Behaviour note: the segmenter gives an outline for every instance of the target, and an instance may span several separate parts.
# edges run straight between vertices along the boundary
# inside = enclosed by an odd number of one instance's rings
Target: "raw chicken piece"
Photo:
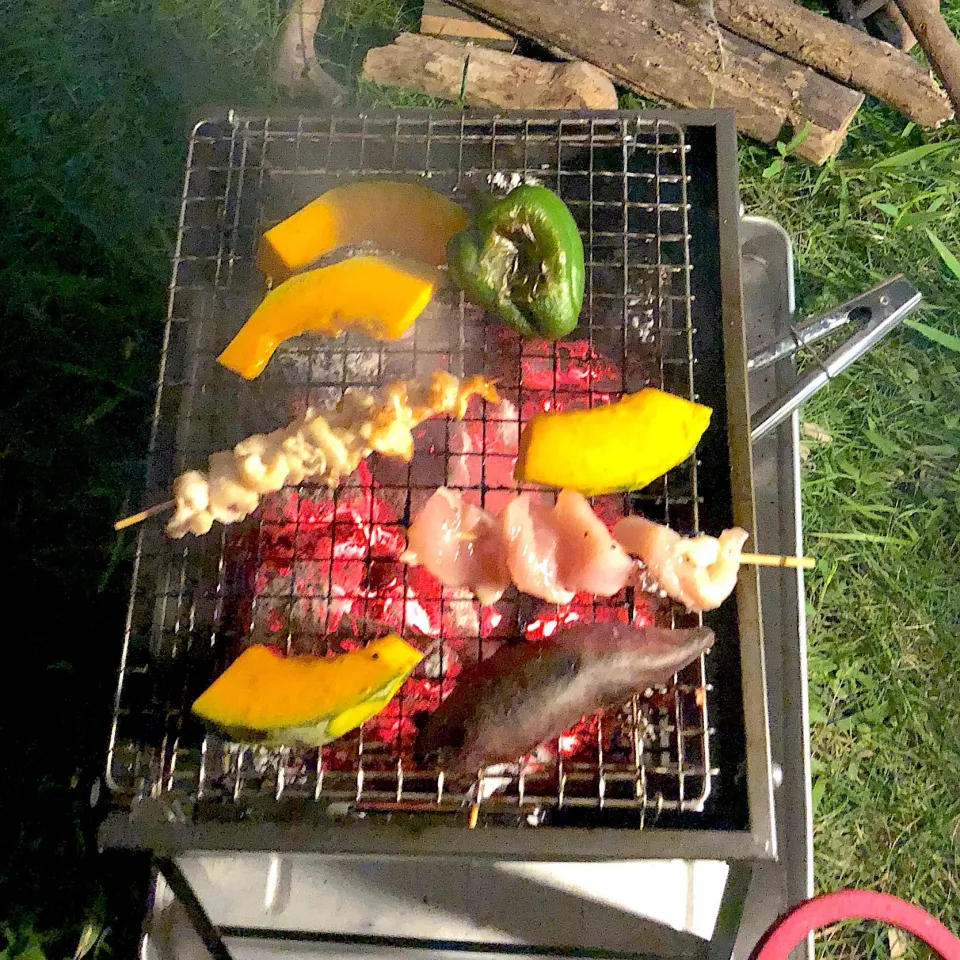
[[[724,530],[718,538],[707,536],[684,538],[669,528],[639,517],[626,517],[615,525],[613,535],[628,552],[643,561],[650,576],[667,595],[683,604],[693,613],[717,609],[735,588],[740,564],[740,553],[749,533],[739,528]]]
[[[634,565],[622,548],[614,541],[603,522],[595,515],[586,499],[573,491],[563,490],[559,495],[555,506],[551,509],[533,501],[529,494],[522,494],[509,503],[500,515],[502,536],[506,545],[507,566],[515,584],[522,591],[554,603],[569,603],[577,591],[582,591],[605,597],[612,596],[625,586]]]
[[[519,590],[557,604],[569,603],[577,592],[561,582],[558,556],[561,547],[559,529],[553,521],[551,509],[533,501],[530,494],[521,494],[508,503],[500,514],[501,536],[510,575]]]
[[[619,544],[614,540],[603,521],[596,515],[585,497],[573,491],[562,490],[552,512],[552,520],[560,531],[561,548],[559,556],[560,580],[566,586],[576,591],[582,591],[604,597],[613,596],[625,587],[635,564]]]
[[[458,492],[441,487],[429,500],[409,529],[407,549],[400,559],[411,565],[421,564],[447,586],[469,588],[484,605],[496,603],[510,584],[510,575],[505,564],[502,546],[496,521],[492,515],[478,506],[465,502]]]
[[[411,526],[408,549],[401,560],[421,564],[448,586],[464,586],[472,590],[484,605],[496,602],[512,581],[521,591],[557,604],[569,603],[580,590],[604,597],[613,596],[626,585],[635,564],[614,539],[583,496],[571,491],[561,491],[553,508],[536,501],[527,493],[510,499],[496,520],[478,507],[463,502],[459,492],[440,487]]]

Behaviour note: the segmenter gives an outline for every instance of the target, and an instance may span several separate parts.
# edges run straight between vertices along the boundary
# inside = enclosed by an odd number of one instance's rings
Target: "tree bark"
[[[864,96],[815,72],[710,24],[671,0],[454,0],[454,4],[489,22],[557,50],[570,59],[582,59],[597,66],[617,82],[642,95],[689,107],[733,107],[739,130],[771,145],[785,135],[787,125],[798,131],[810,124],[808,134],[796,154],[818,164],[836,153]]]
[[[346,91],[342,85],[321,68],[314,51],[315,38],[322,14],[325,0],[294,0],[282,24],[279,44],[273,70],[273,80],[292,97],[319,96],[323,102],[334,106],[342,104],[346,98]]]
[[[586,63],[547,63],[496,50],[467,46],[437,38],[406,33],[399,36],[391,46],[370,49],[364,61],[362,76],[383,86],[404,87],[449,100],[459,100],[462,92],[464,101],[471,106],[511,109],[617,109],[617,96],[614,86],[602,72]]]
[[[936,127],[953,115],[948,99],[929,73],[907,54],[850,26],[819,15],[790,0],[715,0],[715,12],[720,23],[731,31],[816,69],[847,85],[872,95],[888,103],[922,126]],[[928,9],[931,0],[907,0]]]
[[[897,5],[917,39],[919,45],[933,66],[937,75],[943,83],[951,102],[956,110],[960,110],[960,46],[938,8],[928,0],[896,0]]]
[[[916,44],[916,38],[896,4],[893,0],[888,0],[875,17],[873,23],[882,38],[905,52],[909,52]]]

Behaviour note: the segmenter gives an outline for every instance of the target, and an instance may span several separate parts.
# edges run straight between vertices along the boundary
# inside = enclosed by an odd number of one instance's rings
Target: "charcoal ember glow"
[[[405,683],[400,695],[392,700],[383,711],[366,723],[363,734],[367,740],[404,747],[410,747],[418,733],[425,717],[437,708],[442,699],[450,693],[456,683],[451,677],[443,680],[418,677],[412,677]]]
[[[438,636],[441,628],[440,586],[422,571],[409,570],[398,560],[407,540],[395,510],[378,494],[369,471],[361,464],[356,484],[346,487],[334,494],[320,490],[308,492],[284,491],[269,499],[253,550],[255,562],[253,618],[271,633],[296,627],[297,632],[331,633],[338,630],[345,619],[426,636]]]
[[[655,624],[654,600],[638,591],[631,606],[622,590],[605,599],[583,590],[571,594],[568,604],[542,606],[533,614],[512,589],[494,605],[481,605],[466,588],[444,585],[423,567],[407,567],[400,559],[409,545],[403,520],[423,509],[437,462],[443,467],[434,483],[446,482],[466,502],[499,514],[518,493],[512,474],[518,450],[521,421],[542,410],[585,406],[615,400],[622,385],[619,367],[583,342],[550,346],[516,345],[513,383],[499,383],[503,400],[485,405],[482,419],[426,423],[413,431],[418,453],[411,467],[382,457],[361,464],[353,478],[333,493],[321,487],[284,490],[264,498],[259,529],[243,549],[255,572],[253,618],[270,634],[312,635],[314,647],[344,650],[388,629],[421,638],[427,657],[392,702],[360,730],[323,749],[322,762],[326,771],[350,774],[356,770],[361,743],[370,770],[399,757],[411,762],[414,740],[444,699],[453,694],[464,670],[493,655],[501,643],[545,641],[574,626],[608,623],[637,628]],[[628,722],[627,707],[607,710],[610,730],[600,714],[585,717],[536,747],[514,767],[528,776],[548,776],[558,762],[596,764],[603,734],[605,755],[626,759],[634,744],[630,736],[616,742],[617,730]],[[590,507],[607,529],[624,516],[623,496],[594,497]]]
[[[582,758],[584,754],[595,755],[597,751],[599,726],[601,721],[601,714],[596,714],[582,720],[577,724],[560,735],[557,742],[559,755],[565,759],[573,759]]]
[[[454,488],[473,489],[482,485],[494,486],[491,467],[495,463],[503,462],[503,468],[496,473],[505,478],[507,486],[514,486],[512,475],[519,449],[519,410],[510,399],[502,399],[499,403],[487,405],[484,420],[465,420],[451,425],[449,442],[450,454],[447,464],[447,485]]]

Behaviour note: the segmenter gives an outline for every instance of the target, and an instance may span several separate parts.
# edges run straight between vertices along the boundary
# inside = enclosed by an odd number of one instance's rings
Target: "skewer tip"
[[[151,517],[167,511],[171,509],[175,506],[175,500],[170,500],[146,509],[118,521],[114,523],[114,530],[118,532],[122,530],[135,525]]]
[[[742,553],[740,557],[741,563],[751,565],[806,569],[814,569],[816,565],[815,559],[811,557],[804,557],[746,553]]]

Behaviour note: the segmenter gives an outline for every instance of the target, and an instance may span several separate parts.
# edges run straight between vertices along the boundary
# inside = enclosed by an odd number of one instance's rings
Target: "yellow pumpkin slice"
[[[224,730],[235,739],[253,743],[320,746],[357,727],[383,709],[424,655],[397,635],[387,635],[361,649],[331,658],[311,656],[285,657],[272,647],[258,645],[247,648],[193,704],[193,712]]]
[[[586,410],[551,412],[536,415],[523,430],[515,475],[518,481],[574,490],[586,496],[640,489],[689,457],[709,424],[712,412],[710,408],[653,388],[646,388],[617,402]]]
[[[265,233],[259,248],[258,263],[264,274],[279,281],[338,247],[368,241],[378,249],[439,266],[446,263],[446,246],[451,237],[467,227],[467,216],[461,207],[433,190],[416,183],[370,181],[349,184],[332,189]]]
[[[370,256],[356,256],[331,265],[293,276],[271,291],[218,358],[219,363],[247,379],[253,379],[260,374],[282,340],[310,331],[334,337],[346,330],[358,331],[380,340],[394,340],[406,332],[427,305],[442,279],[435,268],[403,260]]]

